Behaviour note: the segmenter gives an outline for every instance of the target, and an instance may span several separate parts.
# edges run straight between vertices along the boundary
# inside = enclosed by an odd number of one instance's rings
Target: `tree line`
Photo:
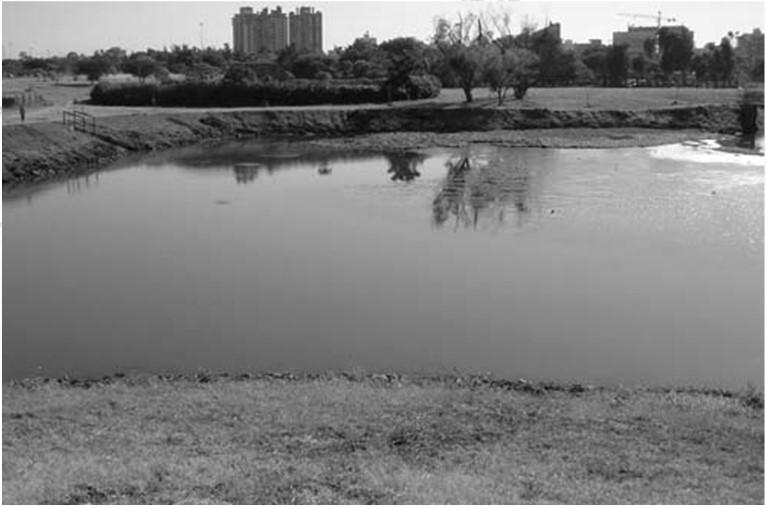
[[[695,51],[690,30],[661,28],[653,38],[647,38],[640,54],[630,53],[625,45],[593,46],[577,52],[565,48],[557,33],[548,27],[538,30],[530,24],[514,35],[510,32],[508,14],[491,16],[479,13],[468,13],[453,19],[437,19],[432,37],[426,42],[410,37],[397,37],[380,43],[366,34],[345,47],[337,47],[325,54],[302,52],[290,46],[275,54],[236,54],[227,44],[222,48],[198,48],[185,45],[129,53],[118,46],[86,55],[71,52],[64,57],[28,57],[3,60],[3,75],[33,75],[53,79],[66,75],[83,75],[92,82],[112,73],[128,73],[143,81],[151,77],[160,82],[167,82],[182,74],[186,80],[206,82],[220,80],[232,83],[248,83],[305,79],[381,83],[389,89],[400,89],[412,75],[434,75],[447,87],[462,88],[467,102],[473,101],[472,89],[487,85],[502,105],[511,90],[515,99],[522,99],[530,86],[665,86],[673,84],[703,86],[734,86],[749,82],[763,82],[764,67],[763,48],[764,34],[759,30],[744,34],[729,33],[717,43],[708,43],[702,51]]]

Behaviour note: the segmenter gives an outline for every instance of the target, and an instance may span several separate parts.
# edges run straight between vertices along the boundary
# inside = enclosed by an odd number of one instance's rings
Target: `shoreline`
[[[189,504],[380,503],[391,504],[466,503],[502,504],[517,503],[731,503],[754,504],[763,502],[763,396],[759,392],[739,395],[722,392],[512,381],[477,375],[408,376],[390,373],[336,372],[321,374],[266,373],[258,375],[128,375],[88,382],[30,381],[3,387],[3,501],[9,503],[182,503]]]
[[[737,110],[734,106],[717,105],[634,110],[577,110],[414,107],[287,110],[264,110],[212,112],[190,110],[182,113],[157,112],[97,118],[93,132],[84,132],[53,122],[4,126],[3,131],[3,185],[49,180],[61,175],[73,175],[92,172],[130,155],[155,152],[202,143],[278,137],[309,141],[332,149],[395,150],[459,145],[469,143],[489,143],[521,147],[602,148],[658,145],[712,137],[732,143],[738,130]]]
[[[638,383],[634,384],[598,384],[585,382],[558,380],[535,380],[522,378],[512,379],[489,373],[461,372],[457,371],[441,373],[428,372],[422,373],[362,370],[351,369],[347,370],[330,370],[319,372],[285,371],[239,372],[217,372],[206,370],[199,370],[195,372],[119,372],[98,376],[34,376],[4,379],[2,383],[3,388],[18,389],[33,389],[48,385],[56,385],[65,388],[87,389],[114,384],[129,386],[147,385],[155,382],[173,384],[209,384],[235,382],[279,381],[301,383],[342,379],[354,383],[372,383],[410,385],[440,385],[455,388],[487,388],[499,390],[525,392],[537,395],[553,392],[577,394],[585,392],[604,392],[626,390],[656,394],[679,393],[734,399],[739,399],[749,407],[764,409],[764,392],[749,383],[737,388],[731,388],[709,385],[704,383],[679,385]]]

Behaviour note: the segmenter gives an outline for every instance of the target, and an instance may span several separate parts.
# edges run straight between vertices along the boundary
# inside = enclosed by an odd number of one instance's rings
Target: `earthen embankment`
[[[663,130],[693,129],[708,132],[733,134],[739,130],[738,111],[734,106],[715,105],[644,110],[589,110],[511,109],[444,107],[436,105],[421,107],[284,110],[257,110],[222,112],[200,112],[139,114],[98,118],[94,132],[81,132],[59,123],[41,123],[3,127],[3,183],[16,183],[40,180],[99,167],[127,154],[155,151],[206,141],[275,136],[316,137],[336,137],[395,132],[470,133],[543,129],[610,129],[639,128]]]

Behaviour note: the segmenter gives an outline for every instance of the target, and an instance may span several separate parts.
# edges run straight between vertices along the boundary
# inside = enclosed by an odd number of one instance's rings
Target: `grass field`
[[[736,102],[744,92],[736,89],[670,88],[531,88],[523,101],[508,100],[504,107],[511,108],[586,109],[645,109],[707,104],[727,104]],[[61,121],[63,110],[72,108],[74,103],[89,99],[90,88],[82,81],[62,81],[62,86],[50,81],[43,81],[30,78],[3,79],[3,95],[14,95],[31,88],[33,94],[43,97],[44,103],[27,108],[27,122]],[[189,109],[138,107],[105,107],[77,105],[87,112],[98,117],[131,114],[150,114],[160,112],[182,112]],[[415,104],[445,107],[465,107],[463,91],[456,89],[443,89],[438,98],[411,102],[400,102],[394,106],[406,106]],[[488,89],[475,89],[474,94],[475,100],[469,107],[495,107],[496,100]],[[21,122],[17,108],[3,109],[3,124],[17,124]],[[385,104],[373,104],[361,106],[311,106],[322,108],[373,107],[375,108],[391,107]],[[231,109],[210,108],[209,111],[222,111]],[[290,107],[284,109],[294,109],[299,107]]]
[[[559,88],[538,88],[532,87],[523,100],[507,100],[503,107],[512,108],[526,107],[556,109],[646,109],[707,104],[725,104],[736,103],[743,91],[735,89],[689,88],[606,88],[575,87]],[[444,89],[434,101],[438,103],[457,104],[464,102],[464,93],[458,89]],[[496,106],[496,99],[488,89],[476,89],[473,94],[476,107]]]
[[[622,388],[594,389],[577,385],[558,388],[469,377],[412,380],[396,376],[347,374],[308,379],[198,377],[167,380],[159,378],[121,378],[84,387],[53,383],[3,386],[3,503],[187,503],[307,503],[763,503],[763,395],[724,396],[714,392],[654,391]]]

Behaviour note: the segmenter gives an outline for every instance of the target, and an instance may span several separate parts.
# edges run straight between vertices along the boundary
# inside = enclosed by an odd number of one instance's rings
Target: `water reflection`
[[[227,371],[320,370],[353,367],[421,371],[451,366],[519,377],[621,383],[718,383],[736,386],[763,378],[763,169],[732,157],[713,164],[655,154],[653,149],[605,150],[522,149],[473,145],[462,151],[433,152],[421,165],[417,155],[357,153],[345,157],[285,143],[283,157],[274,146],[255,144],[231,149],[204,146],[160,163],[139,158],[130,167],[100,173],[99,185],[51,183],[32,206],[4,201],[4,292],[14,295],[4,300],[3,373],[6,378],[37,374],[100,375],[122,370],[193,371],[201,367]],[[451,233],[452,228],[479,229],[476,233]],[[264,177],[270,165],[281,169],[272,177]],[[721,155],[712,150],[698,153],[698,158]],[[332,169],[331,177],[317,176],[318,169]],[[446,230],[428,231],[431,220]],[[505,220],[504,233],[490,233]]]
[[[328,175],[332,173],[332,169],[329,166],[329,162],[325,160],[321,162],[319,167],[318,170],[318,174],[321,175]]]
[[[89,190],[93,187],[97,186],[99,181],[99,175],[97,171],[95,173],[66,180],[66,186],[67,194],[74,195],[84,191]]]
[[[391,181],[400,181],[409,182],[421,176],[420,172],[417,170],[417,166],[421,164],[426,160],[427,156],[423,154],[415,152],[402,152],[398,153],[389,153],[384,155],[388,161],[389,165],[388,173],[392,174]]]
[[[497,149],[485,157],[473,156],[469,153],[464,153],[456,159],[450,160],[446,163],[448,171],[432,204],[432,217],[434,225],[441,228],[454,216],[456,231],[461,225],[476,229],[481,216],[498,226],[504,223],[508,206],[516,210],[517,226],[521,226],[530,209],[528,202],[530,194],[532,179],[528,164],[513,155],[513,151]]]
[[[29,205],[31,205],[37,196],[48,191],[54,190],[63,183],[65,186],[66,194],[70,196],[75,196],[80,193],[97,188],[99,181],[99,172],[95,172],[80,176],[64,176],[43,182],[4,183],[3,188],[3,202],[13,202],[22,201]]]
[[[239,184],[245,184],[255,180],[260,170],[264,168],[264,166],[258,163],[239,163],[234,165],[233,169],[236,181]],[[269,170],[269,174],[273,171]]]

